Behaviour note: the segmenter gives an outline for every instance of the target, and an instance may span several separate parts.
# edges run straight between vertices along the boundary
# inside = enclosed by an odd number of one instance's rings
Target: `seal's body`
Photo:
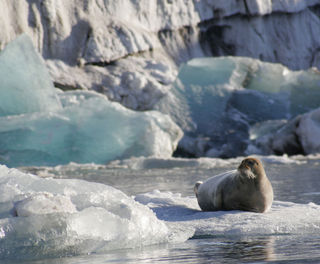
[[[273,190],[271,184],[266,175],[262,164],[258,159],[249,157],[243,160],[237,170],[230,171],[210,178],[204,182],[197,182],[194,187],[194,191],[198,200],[198,204],[203,211],[232,210],[240,210],[264,213],[269,210],[273,201]]]

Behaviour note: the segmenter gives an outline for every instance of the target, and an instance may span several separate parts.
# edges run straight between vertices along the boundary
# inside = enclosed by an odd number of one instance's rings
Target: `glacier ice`
[[[33,45],[30,39],[27,35],[21,35],[0,53],[0,76],[1,80],[0,89],[0,116],[15,115],[27,113],[46,111],[54,111],[59,110],[62,108],[47,70],[46,70],[44,62],[40,55],[34,51]]]
[[[44,65],[25,35],[10,43],[5,51],[9,50],[13,55],[15,51],[23,50],[26,56],[21,56],[22,65],[29,70],[25,72],[11,60],[6,61],[4,65],[11,69],[13,76],[9,79],[16,79],[15,85],[10,87],[6,82],[0,84],[0,89],[5,95],[0,100],[6,100],[10,107],[5,104],[1,104],[4,108],[0,117],[0,161],[9,166],[36,165],[50,165],[63,164],[71,162],[86,163],[94,162],[102,164],[117,158],[128,158],[132,156],[149,156],[170,157],[182,135],[180,128],[167,116],[155,111],[137,112],[129,110],[117,103],[111,102],[104,96],[94,92],[84,91],[72,91],[64,93],[54,88]],[[28,86],[27,92],[22,97],[14,95]],[[20,110],[10,113],[11,104],[17,106]],[[24,60],[27,56],[39,58],[34,61]],[[24,106],[25,103],[35,108],[30,112],[28,106]],[[25,79],[20,79],[21,72],[25,75]],[[12,98],[6,97],[8,93]],[[32,73],[39,71],[37,75]],[[32,78],[32,82],[28,82]]]
[[[135,201],[119,190],[107,185],[92,183],[81,180],[42,178],[29,174],[22,173],[16,169],[10,169],[2,165],[0,170],[0,258],[19,258],[23,259],[78,254],[84,254],[96,252],[103,252],[113,249],[139,247],[152,244],[165,243],[184,237],[175,238],[163,221],[158,220],[154,213],[147,207]]]
[[[191,60],[180,68],[177,80],[171,92],[158,103],[157,108],[161,111],[170,115],[173,119],[184,131],[185,135],[178,147],[196,156],[212,156],[229,157],[243,155],[250,141],[250,126],[270,120],[288,119],[316,108],[320,106],[320,94],[319,90],[320,80],[320,73],[314,69],[303,71],[292,71],[279,64],[267,63],[254,59],[242,57],[220,57],[216,58],[200,58]]]

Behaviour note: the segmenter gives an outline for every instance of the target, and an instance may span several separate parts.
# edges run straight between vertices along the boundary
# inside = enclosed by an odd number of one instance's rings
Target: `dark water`
[[[320,263],[320,234],[298,234],[300,235],[229,237],[220,236],[197,239],[191,239],[183,243],[152,246],[144,248],[114,251],[101,255],[76,256],[65,258],[40,260],[23,263],[46,263],[50,264],[63,263],[67,264],[76,263],[91,263],[95,264],[102,263],[267,263]],[[224,171],[236,168],[236,163],[233,167],[224,167],[209,169],[195,167],[187,168],[171,168],[135,170],[121,168],[117,169],[102,167],[92,169],[85,167],[72,168],[68,167],[46,170],[32,167],[32,171],[43,175],[48,173],[58,178],[79,178],[111,185],[123,191],[129,195],[148,192],[157,189],[164,191],[178,192],[185,196],[193,195],[192,190],[194,182]],[[272,183],[276,200],[300,203],[312,203],[320,204],[320,160],[306,160],[301,164],[279,164],[265,163],[265,168],[268,176]],[[20,262],[6,261],[11,264]]]

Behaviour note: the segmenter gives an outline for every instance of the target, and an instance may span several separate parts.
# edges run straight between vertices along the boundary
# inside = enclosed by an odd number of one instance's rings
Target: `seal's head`
[[[238,170],[240,173],[240,175],[243,175],[250,179],[253,179],[263,177],[265,174],[265,172],[262,164],[260,160],[257,159],[252,157],[247,157],[249,158],[245,158],[241,163],[238,168]]]

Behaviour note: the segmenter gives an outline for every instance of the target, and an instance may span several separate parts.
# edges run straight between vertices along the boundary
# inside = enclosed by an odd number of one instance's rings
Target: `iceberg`
[[[168,116],[155,111],[137,112],[129,110],[117,103],[108,101],[107,97],[95,92],[83,91],[72,91],[63,93],[53,87],[44,65],[40,59],[33,61],[24,61],[22,55],[23,67],[30,69],[23,73],[28,76],[24,80],[20,79],[21,68],[11,64],[10,60],[3,62],[11,69],[17,80],[13,86],[8,86],[6,81],[0,85],[0,90],[12,97],[4,97],[10,105],[16,105],[19,109],[15,112],[7,109],[6,104],[1,104],[3,114],[0,118],[0,157],[1,163],[11,166],[36,165],[48,165],[65,164],[70,162],[85,163],[95,163],[102,164],[115,159],[128,158],[132,156],[147,156],[170,157],[182,135],[182,131]],[[11,50],[12,54],[21,50],[32,57],[38,56],[25,34],[7,46],[6,50]],[[28,86],[27,92],[22,96],[14,96],[21,90]],[[32,74],[39,68],[43,69],[36,75]],[[28,105],[34,106],[33,111],[29,110]],[[29,77],[34,82],[28,83]]]
[[[319,91],[320,81],[319,71],[312,69],[305,71],[292,71],[280,64],[262,62],[258,60],[244,57],[220,57],[216,58],[200,58],[189,61],[180,68],[177,80],[169,94],[158,103],[157,107],[161,112],[169,114],[178,125],[184,130],[185,135],[178,147],[184,151],[195,156],[232,157],[244,154],[250,142],[250,127],[260,122],[275,120],[289,119],[307,112],[320,106],[320,95]]]
[[[114,249],[141,247],[153,244],[166,243],[180,239],[188,239],[182,235],[177,238],[171,232],[163,221],[159,220],[149,208],[137,202],[120,191],[110,186],[73,179],[63,179],[41,178],[31,174],[23,173],[16,169],[9,169],[5,166],[0,166],[0,259],[7,258],[18,258],[23,259],[59,256],[103,252]]]
[[[76,92],[68,92],[61,94],[64,107],[61,111],[36,113],[0,118],[0,152],[2,162],[10,166],[35,165],[50,165],[63,164],[71,162],[84,163],[92,162],[102,164],[117,158],[128,158],[132,156],[149,156],[170,157],[181,135],[180,129],[173,123],[169,117],[155,111],[139,113],[127,109],[117,103],[110,102],[106,97],[93,92],[78,91]]]

